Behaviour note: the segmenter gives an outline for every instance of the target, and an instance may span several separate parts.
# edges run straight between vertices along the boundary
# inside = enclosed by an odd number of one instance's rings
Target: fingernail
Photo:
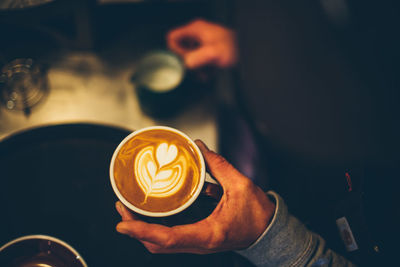
[[[126,231],[128,230],[124,228],[119,225],[118,224],[116,228],[117,232],[118,232],[122,234],[127,234],[130,232]]]
[[[210,151],[206,144],[202,141],[203,140],[198,139],[194,142],[196,142],[196,144],[202,147],[208,151]]]
[[[119,201],[117,202],[116,203],[116,208],[119,214],[122,216],[123,208],[122,209],[122,205]]]

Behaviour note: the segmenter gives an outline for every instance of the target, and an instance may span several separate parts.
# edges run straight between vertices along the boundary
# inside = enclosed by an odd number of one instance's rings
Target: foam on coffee
[[[181,187],[185,179],[187,166],[185,158],[181,155],[178,156],[178,148],[173,144],[169,145],[166,143],[161,143],[157,148],[153,147],[146,147],[139,152],[136,157],[134,166],[136,178],[140,187],[146,196],[144,202],[146,202],[148,196],[159,197],[165,197],[170,196],[177,192]]]
[[[116,185],[121,194],[133,205],[141,209],[153,212],[163,212],[173,210],[181,206],[188,201],[197,189],[200,179],[201,172],[200,167],[200,160],[192,144],[185,138],[177,133],[171,131],[160,129],[154,129],[139,133],[124,144],[117,155],[114,165],[114,177]]]

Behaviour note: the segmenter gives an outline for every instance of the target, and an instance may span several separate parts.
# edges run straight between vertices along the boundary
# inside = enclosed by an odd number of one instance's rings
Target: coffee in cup
[[[157,217],[173,215],[185,209],[193,203],[200,193],[205,179],[205,164],[200,150],[190,138],[183,133],[173,128],[162,126],[154,126],[135,131],[124,139],[117,148],[111,160],[110,172],[111,184],[118,198],[130,209],[142,215]]]

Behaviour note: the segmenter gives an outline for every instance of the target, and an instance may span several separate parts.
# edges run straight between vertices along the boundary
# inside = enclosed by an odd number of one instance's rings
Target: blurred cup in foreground
[[[0,266],[5,267],[42,267],[40,266],[59,267],[87,267],[87,264],[75,249],[65,242],[59,239],[50,236],[42,235],[28,235],[30,236],[25,236],[15,239],[0,247]]]

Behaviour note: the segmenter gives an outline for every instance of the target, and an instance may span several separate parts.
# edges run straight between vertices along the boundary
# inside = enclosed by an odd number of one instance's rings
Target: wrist
[[[255,243],[260,237],[269,227],[272,223],[274,216],[276,212],[276,202],[274,198],[267,193],[265,192],[263,192],[265,199],[263,206],[264,212],[264,219],[263,226],[264,227],[260,228],[259,235],[258,233],[257,238],[253,243]]]

